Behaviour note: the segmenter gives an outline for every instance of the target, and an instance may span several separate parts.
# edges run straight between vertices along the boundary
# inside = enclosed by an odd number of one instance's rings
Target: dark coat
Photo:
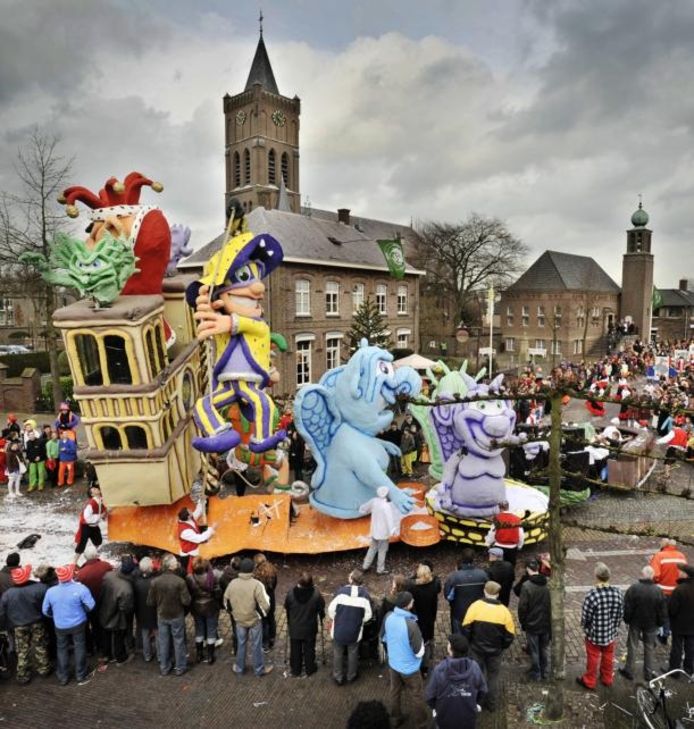
[[[522,586],[517,610],[520,626],[527,632],[533,634],[551,634],[551,608],[550,595],[546,576],[538,574],[529,576]]]
[[[191,574],[187,576],[186,581],[192,598],[191,607],[191,612],[198,617],[211,617],[217,614],[221,608],[221,598],[222,594],[220,589],[218,580],[214,577],[214,573],[195,574]]]
[[[651,579],[641,579],[627,589],[624,600],[624,622],[633,627],[648,630],[654,630],[658,627],[664,625],[666,617],[666,609],[665,599],[662,591]]]
[[[138,572],[133,581],[133,585],[135,601],[135,613],[139,627],[144,629],[153,630],[157,628],[157,621],[156,608],[147,604],[147,600],[150,588],[157,574],[144,575]]]
[[[430,582],[425,584],[416,584],[412,586],[411,590],[414,600],[414,606],[412,612],[417,615],[417,620],[424,642],[430,641],[434,636],[434,629],[438,606],[438,596],[441,590],[439,579],[435,579]]]
[[[35,462],[38,457],[38,461],[45,461],[47,457],[46,454],[46,444],[44,439],[40,438],[36,438],[27,440],[26,449],[27,462]]]
[[[475,729],[477,716],[477,705],[482,703],[488,687],[479,666],[474,660],[466,657],[462,658],[447,657],[434,668],[426,690],[425,698],[429,706],[436,711],[436,725],[438,729]]]
[[[317,630],[317,618],[324,619],[325,613],[325,601],[316,586],[306,587],[296,586],[287,593],[284,604],[287,614],[289,635],[292,640],[310,640],[316,637]]]
[[[679,635],[685,635],[689,636],[694,635],[694,577],[690,577],[678,580],[678,584],[668,601],[668,610],[670,618],[670,624],[672,632]]]
[[[134,611],[134,593],[132,579],[118,571],[111,571],[104,576],[101,590],[100,603],[98,609],[99,623],[104,630],[125,630],[130,624],[129,620]]]
[[[4,592],[0,601],[0,629],[9,629],[20,626],[25,626],[38,622],[43,618],[42,605],[48,586],[40,582],[30,581],[23,585],[13,586]]]
[[[450,574],[446,579],[444,586],[444,595],[451,604],[451,610],[455,619],[462,620],[470,605],[477,600],[483,598],[484,592],[484,585],[488,580],[487,573],[482,569],[469,564]]]
[[[107,573],[113,570],[112,564],[98,558],[96,559],[88,560],[80,567],[75,579],[88,587],[96,603],[99,603],[104,577]]]
[[[168,571],[154,578],[147,599],[147,604],[156,608],[158,619],[171,620],[185,617],[185,608],[191,603],[191,597],[185,580],[172,572]]]
[[[486,569],[489,579],[494,581],[501,585],[501,591],[499,597],[501,603],[508,606],[510,602],[510,596],[515,576],[515,570],[513,565],[509,562],[505,560],[494,560],[489,563]]]

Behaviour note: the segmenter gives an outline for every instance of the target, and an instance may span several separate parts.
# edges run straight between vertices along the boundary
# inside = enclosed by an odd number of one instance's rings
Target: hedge
[[[36,406],[37,411],[46,412],[55,412],[58,408],[53,402],[52,381],[49,379],[42,383],[42,393],[41,397],[37,399]],[[69,403],[73,411],[79,412],[79,408],[73,398],[73,379],[69,376],[61,376],[60,383],[64,400]]]
[[[25,368],[36,368],[42,373],[50,373],[49,353],[46,351],[33,352],[20,354],[8,354],[0,356],[0,361],[8,366],[7,377],[17,377],[21,375]]]

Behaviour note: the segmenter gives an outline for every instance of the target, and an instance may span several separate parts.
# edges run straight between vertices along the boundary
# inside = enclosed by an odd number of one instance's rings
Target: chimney
[[[680,279],[679,282],[678,289],[681,291],[688,291],[688,285],[689,283],[687,279]]]
[[[346,225],[350,225],[350,209],[345,208],[341,208],[337,210],[338,222],[344,223]]]

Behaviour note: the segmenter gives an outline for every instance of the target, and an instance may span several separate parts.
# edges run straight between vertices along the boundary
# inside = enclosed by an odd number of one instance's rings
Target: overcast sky
[[[301,97],[301,194],[319,208],[349,207],[357,215],[408,223],[412,219],[463,220],[472,211],[505,219],[511,231],[531,246],[532,259],[547,249],[592,255],[619,282],[627,229],[639,192],[651,217],[656,285],[674,288],[679,277],[694,277],[694,93],[694,3],[688,0],[659,3],[643,0],[427,0],[263,0],[265,40],[281,94]],[[222,96],[243,91],[258,36],[258,3],[245,0],[0,0],[0,190],[15,186],[12,160],[35,123],[62,136],[64,153],[76,156],[72,183],[98,189],[108,177],[136,169],[164,183],[163,195],[144,191],[143,200],[161,205],[170,221],[191,225],[195,248],[207,242],[223,225],[224,162]]]

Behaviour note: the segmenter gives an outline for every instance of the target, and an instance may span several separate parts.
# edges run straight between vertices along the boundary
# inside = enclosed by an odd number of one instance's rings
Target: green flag
[[[652,311],[655,311],[660,308],[663,304],[663,299],[661,294],[655,286],[653,286],[652,295]]]
[[[406,263],[403,251],[402,243],[399,236],[393,240],[377,240],[378,244],[385,258],[391,275],[397,279],[402,279],[405,274]]]

